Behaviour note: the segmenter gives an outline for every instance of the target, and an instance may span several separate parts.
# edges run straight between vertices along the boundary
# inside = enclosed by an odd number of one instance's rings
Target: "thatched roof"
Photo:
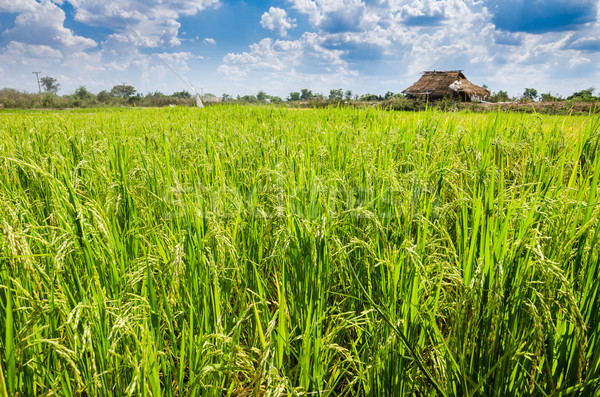
[[[477,96],[482,98],[491,95],[490,91],[484,88],[471,83],[459,69],[452,71],[425,71],[418,82],[401,92],[412,96],[427,96],[433,98],[439,98],[458,95],[466,99],[472,96]]]

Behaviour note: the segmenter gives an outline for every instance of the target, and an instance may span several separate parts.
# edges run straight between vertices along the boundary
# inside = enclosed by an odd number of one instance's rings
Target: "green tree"
[[[136,91],[134,87],[132,85],[120,84],[122,85],[117,85],[113,86],[110,92],[111,95],[123,98],[128,98],[134,95],[135,95]]]
[[[60,85],[55,78],[54,78],[50,76],[45,76],[40,79],[40,83],[41,83],[45,92],[55,94],[58,92]]]
[[[597,100],[599,98],[593,97],[593,93],[596,89],[592,87],[587,89],[576,92],[567,98],[568,100],[587,101]]]
[[[172,95],[172,96],[177,98],[181,98],[188,99],[192,97],[191,93],[185,90],[181,90],[183,91],[175,92]]]
[[[142,99],[142,97],[140,94],[136,94],[138,95],[130,96],[128,99],[128,103],[134,106],[136,106],[136,104],[140,103]]]
[[[352,92],[351,90],[347,90],[345,93],[345,99],[347,100],[351,100],[352,98]]]
[[[250,103],[254,103],[258,102],[258,100],[256,96],[252,95],[245,95],[241,97],[239,95],[238,97],[238,101],[243,102]]]
[[[549,93],[545,93],[541,94],[541,101],[544,102],[554,102],[559,101],[562,99],[560,98],[555,96],[548,92]]]
[[[88,100],[93,98],[93,94],[87,90],[85,86],[80,86],[75,90],[74,95],[75,97],[82,100]]]
[[[495,93],[488,99],[492,102],[505,102],[510,101],[510,99],[506,91],[503,91],[501,90],[496,93]]]
[[[269,96],[262,90],[261,90],[257,93],[256,97],[258,100],[258,101],[262,102],[269,98]]]
[[[523,99],[531,101],[533,101],[537,98],[538,94],[536,89],[532,88],[526,88],[523,94]]]
[[[302,88],[304,89],[301,89],[300,99],[305,100],[309,100],[314,98],[314,95],[312,91],[306,88]]]
[[[105,103],[109,101],[111,97],[110,93],[105,90],[103,90],[99,92],[97,96],[98,101]]]
[[[301,96],[302,95],[298,92],[291,92],[289,95],[288,101],[296,101],[300,100]]]
[[[329,94],[329,98],[330,100],[341,101],[343,98],[343,91],[340,87],[339,89],[331,89]]]
[[[161,92],[159,91],[153,91],[155,92],[149,92],[146,94],[146,98],[162,98],[166,96]]]
[[[378,101],[382,100],[382,97],[374,94],[366,94],[364,95],[359,98],[363,101]]]

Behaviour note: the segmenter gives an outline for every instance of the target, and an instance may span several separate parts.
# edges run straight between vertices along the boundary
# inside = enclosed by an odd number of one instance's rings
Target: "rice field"
[[[0,397],[44,395],[289,396],[469,395],[494,396],[531,395],[598,395],[600,391],[600,184],[600,117],[426,112],[412,113],[337,108],[314,110],[235,106],[223,107],[0,113]]]

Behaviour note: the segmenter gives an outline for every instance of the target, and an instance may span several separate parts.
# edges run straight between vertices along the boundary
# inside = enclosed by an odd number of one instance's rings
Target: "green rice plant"
[[[300,395],[594,395],[600,393],[599,303],[599,237],[600,119],[596,116],[569,117],[497,113],[444,113],[432,110],[415,113],[350,108],[300,109],[233,106],[204,108],[118,109],[0,114],[0,389],[1,395]]]

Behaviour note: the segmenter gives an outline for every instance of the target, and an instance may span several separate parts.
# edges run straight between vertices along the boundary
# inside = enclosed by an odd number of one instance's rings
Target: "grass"
[[[0,330],[0,395],[319,395],[594,395],[600,392],[599,222],[600,118],[503,114],[404,113],[354,109],[291,110],[268,107],[212,107],[201,110],[186,108],[17,113],[0,113]]]

